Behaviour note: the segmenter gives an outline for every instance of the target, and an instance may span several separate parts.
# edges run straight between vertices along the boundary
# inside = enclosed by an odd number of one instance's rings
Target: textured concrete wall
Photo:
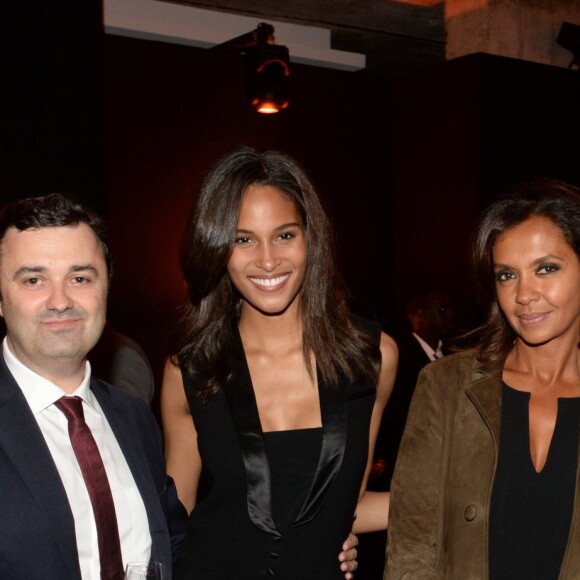
[[[450,59],[469,54],[480,52],[558,66],[567,67],[572,59],[571,52],[557,44],[556,39],[563,21],[580,24],[580,1],[574,0],[445,0],[445,17],[447,37],[447,45],[446,58]]]

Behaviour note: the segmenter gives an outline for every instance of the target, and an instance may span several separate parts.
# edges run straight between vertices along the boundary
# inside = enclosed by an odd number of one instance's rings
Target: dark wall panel
[[[103,210],[103,147],[102,136],[103,114],[102,89],[102,5],[100,1],[61,0],[54,2],[32,0],[25,2],[14,2],[3,7],[1,28],[2,98],[3,108],[0,119],[0,201],[7,201],[21,197],[59,191],[74,193],[92,204],[99,210]]]
[[[577,72],[518,60],[476,53],[396,80],[393,84],[393,106],[389,116],[394,122],[392,150],[394,214],[394,301],[396,306],[393,323],[400,327],[405,319],[401,306],[409,295],[418,290],[433,288],[444,290],[452,296],[458,308],[458,323],[465,328],[477,323],[481,315],[476,299],[470,266],[470,243],[481,210],[495,197],[519,181],[542,175],[557,177],[580,185],[580,106],[580,76]]]

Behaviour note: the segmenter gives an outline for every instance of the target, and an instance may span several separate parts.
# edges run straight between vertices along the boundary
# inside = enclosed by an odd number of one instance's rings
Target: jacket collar
[[[501,420],[502,378],[503,367],[506,360],[502,359],[501,360],[485,362],[486,363],[476,362],[473,367],[472,372],[471,381],[469,385],[465,390],[466,394],[470,399],[490,429],[496,448],[499,449],[499,439]]]
[[[237,431],[246,472],[247,486],[247,503],[250,519],[258,528],[275,537],[280,537],[280,533],[276,528],[273,518],[271,500],[271,476],[253,387],[239,332],[236,330],[235,342],[229,355],[231,367],[236,369],[236,380],[231,381],[224,390],[234,426]],[[346,444],[346,391],[343,384],[339,387],[330,387],[324,384],[318,368],[317,373],[322,423],[322,445],[319,460],[312,484],[304,504],[291,528],[311,521],[320,508],[327,491],[334,481],[340,469]]]
[[[158,497],[158,492],[151,477],[150,462],[144,459],[148,456],[149,451],[143,448],[143,441],[135,435],[134,423],[129,416],[126,400],[115,395],[114,389],[106,383],[95,378],[91,378],[90,386],[104,413],[128,465],[144,503],[149,521],[150,532],[164,532],[166,528],[165,516],[162,512]],[[152,535],[153,549],[156,544]]]

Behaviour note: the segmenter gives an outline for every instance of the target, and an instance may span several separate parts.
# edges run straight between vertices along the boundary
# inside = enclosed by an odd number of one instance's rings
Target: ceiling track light
[[[287,47],[275,44],[274,27],[266,23],[260,23],[255,30],[213,47],[213,49],[236,49],[244,53],[246,57],[246,76],[249,101],[257,112],[265,114],[273,114],[287,108],[289,104],[288,89],[288,78],[290,74],[289,63],[289,52]]]

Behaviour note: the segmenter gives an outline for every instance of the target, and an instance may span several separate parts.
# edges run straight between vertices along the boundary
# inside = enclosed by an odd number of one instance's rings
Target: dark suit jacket
[[[428,356],[413,335],[410,332],[396,341],[399,349],[399,360],[395,385],[393,395],[404,414],[405,420],[419,374],[423,367],[431,362]]]
[[[62,482],[42,434],[22,392],[7,368],[0,348],[0,579],[5,580],[80,580],[80,575],[73,517]],[[145,504],[152,541],[152,560],[162,562],[170,575],[172,562],[172,549],[175,555],[186,525],[185,510],[178,501],[172,480],[166,475],[161,436],[154,417],[143,402],[97,379],[91,379],[91,389],[97,398],[124,454]]]
[[[380,479],[376,483],[375,488],[380,489],[388,489],[397,457],[399,445],[405,425],[409,408],[419,373],[423,367],[431,362],[428,356],[410,331],[396,338],[399,354],[399,359],[396,378],[393,390],[384,412],[375,448],[375,458],[382,458],[385,462],[385,471]]]

